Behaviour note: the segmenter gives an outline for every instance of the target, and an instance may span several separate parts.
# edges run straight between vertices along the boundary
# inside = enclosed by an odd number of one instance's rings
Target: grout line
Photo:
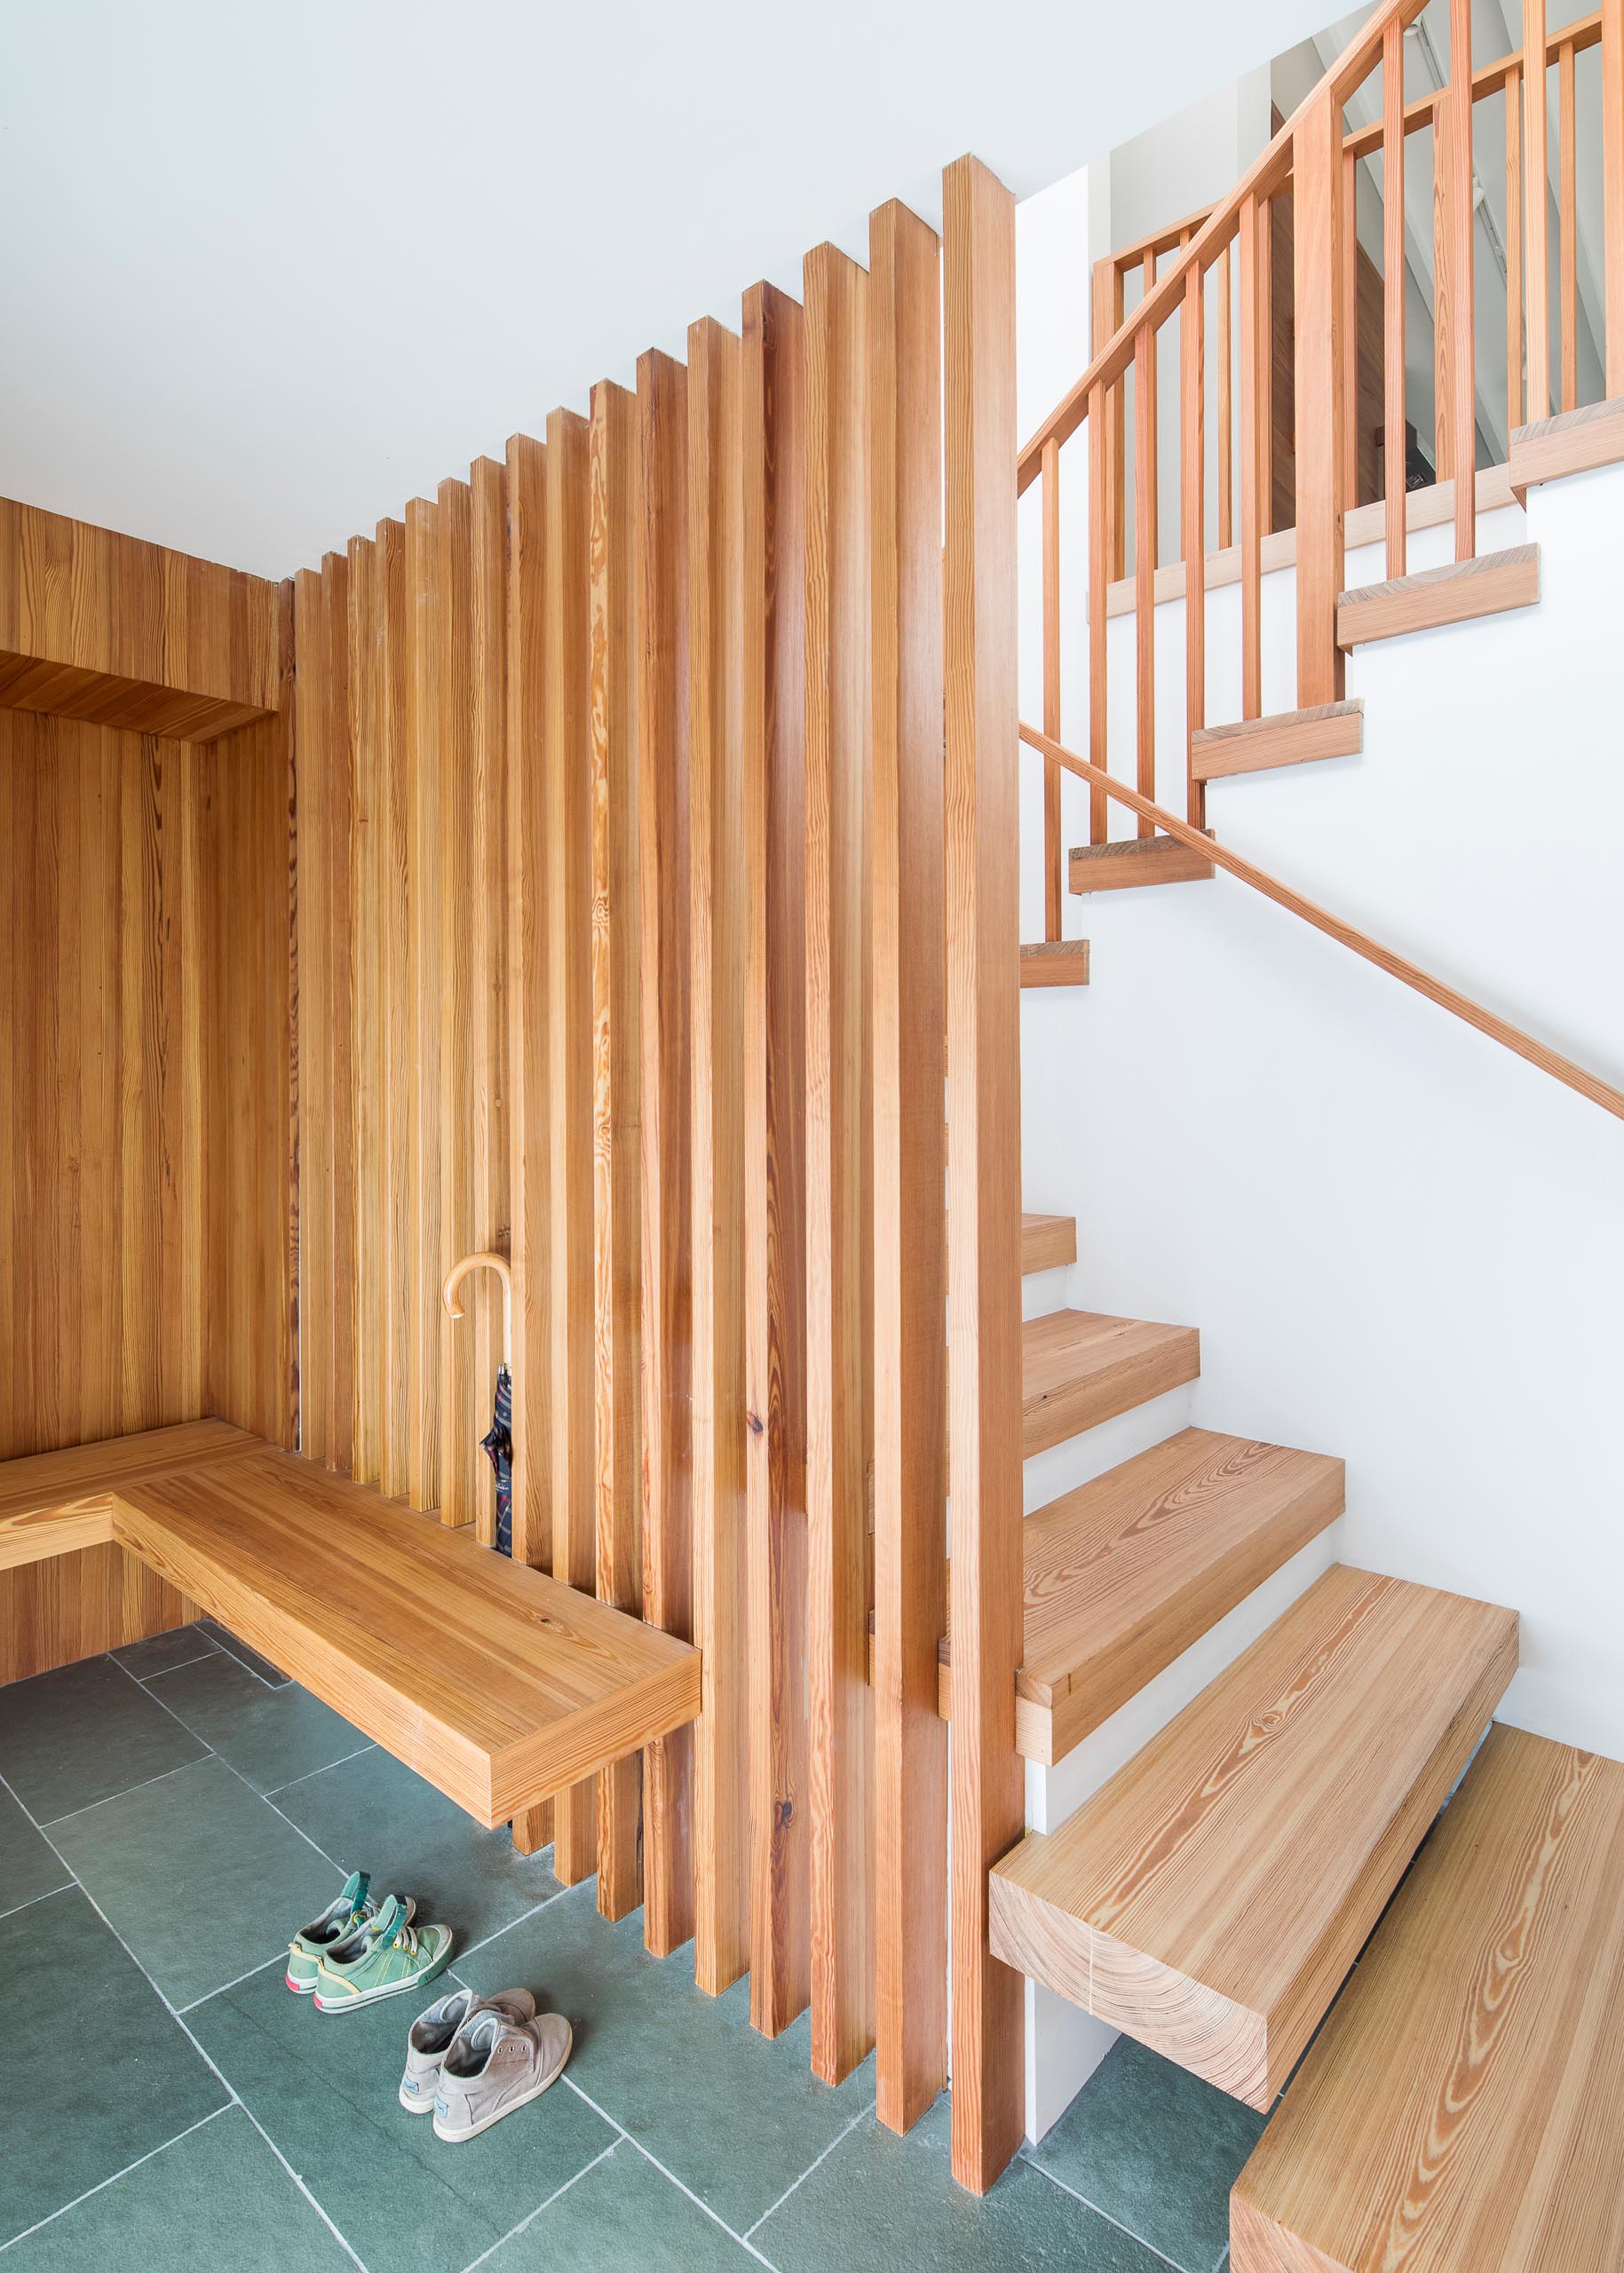
[[[267,1681],[239,1652],[239,1649],[226,1642],[214,1642],[214,1647],[218,1652],[230,1658],[264,1686],[270,1690],[292,1685],[292,1676],[279,1674],[279,1678],[273,1682]],[[241,1649],[249,1649],[251,1645],[242,1643]],[[273,1662],[261,1657],[261,1663]],[[222,1632],[229,1631],[222,1627]]]
[[[267,1959],[242,1974],[192,2000],[185,2007],[174,2008],[178,2016],[181,2016],[242,1983],[253,1978],[271,1966],[286,1963],[287,1952],[283,1952]]]
[[[1043,2166],[1024,2157],[1031,2167],[1094,2214],[1147,2251],[1161,2263],[1171,2268],[1173,2273],[1184,2273],[1183,2269],[1152,2244],[1113,2216]]]
[[[284,1784],[260,1795],[269,1800],[303,1782],[327,1772],[331,1769],[379,1747],[369,1739],[351,1752],[313,1770],[305,1771],[299,1776],[287,1780]]]
[[[77,1882],[71,1878],[59,1886],[47,1890],[24,1903],[14,1905],[10,1909],[0,1913],[0,1923],[39,1902],[49,1899],[53,1896],[65,1891],[75,1890]]]
[[[69,1810],[56,1818],[46,1819],[51,1826],[59,1826],[136,1792],[172,1778],[201,1764],[203,1758],[214,1756],[206,1747],[204,1754],[196,1758],[180,1763],[170,1770],[144,1779],[79,1809]]]
[[[207,1662],[213,1655],[226,1654],[212,1645],[210,1649],[194,1658],[178,1661],[162,1667],[154,1674],[134,1675],[144,1688],[152,1683],[166,1677],[172,1673],[194,1664]],[[133,1671],[130,1667],[123,1666],[120,1660],[122,1670]]]
[[[614,2154],[622,2141],[614,2141],[549,2196],[522,2220],[463,2269],[463,2273],[473,2273],[509,2241],[523,2231],[582,2178]]]
[[[588,2106],[608,2124],[674,2186],[753,2258],[769,2268],[769,2273],[777,2273],[772,2263],[746,2237],[738,2233],[709,2205],[701,2198],[618,2121],[566,2073],[562,2079]]]
[[[458,1952],[459,1960],[463,1962],[520,1924],[532,1918],[573,1889],[560,1887],[551,1896],[546,1897],[503,1927],[493,1930],[479,1941],[461,1949]]]
[[[747,2230],[747,2240],[776,2213],[804,2182],[851,2134],[860,2123],[875,2112],[873,2103],[862,2107],[781,2195]]]
[[[220,2117],[233,2111],[234,2102],[220,2107],[92,2187],[0,2245],[0,2254],[9,2250],[152,2159]]]
[[[178,2013],[132,1949],[72,1869],[42,1826],[36,1820],[1,1772],[0,1789],[6,1792],[73,1877],[75,1885],[131,1962],[199,2056],[227,2094],[229,2102],[240,2107],[293,2182],[360,2270],[368,2273],[363,2261],[274,2141]]]

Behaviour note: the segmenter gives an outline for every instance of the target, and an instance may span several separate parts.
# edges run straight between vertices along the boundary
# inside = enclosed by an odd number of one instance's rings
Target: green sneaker
[[[339,1896],[319,1917],[300,1929],[289,1944],[289,1960],[285,1974],[286,1987],[298,1995],[310,1995],[316,1990],[320,1956],[355,1932],[377,1909],[376,1900],[368,1894],[369,1876],[364,1872],[352,1873]]]
[[[422,1985],[436,1977],[448,1962],[454,1941],[451,1928],[439,1924],[413,1925],[413,1905],[392,1895],[377,1913],[348,1938],[321,1955],[314,2000],[317,2010],[326,2013],[350,2010]]]

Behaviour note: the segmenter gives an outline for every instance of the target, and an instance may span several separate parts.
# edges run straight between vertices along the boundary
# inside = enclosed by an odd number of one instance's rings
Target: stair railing
[[[1344,580],[1345,518],[1362,500],[1359,437],[1369,432],[1369,368],[1360,411],[1360,258],[1355,217],[1359,164],[1381,154],[1384,209],[1379,396],[1384,426],[1380,494],[1389,578],[1406,574],[1409,455],[1405,407],[1406,151],[1410,137],[1431,134],[1434,178],[1435,479],[1453,521],[1457,561],[1475,554],[1479,380],[1474,342],[1474,260],[1480,191],[1473,166],[1474,110],[1496,94],[1506,98],[1507,368],[1504,432],[1580,403],[1575,71],[1580,57],[1600,48],[1605,392],[1624,396],[1624,0],[1548,36],[1544,0],[1525,0],[1523,49],[1473,70],[1470,0],[1434,0],[1448,19],[1448,74],[1441,88],[1405,102],[1405,38],[1429,0],[1385,0],[1224,201],[1119,256],[1095,273],[1095,360],[1020,451],[1019,489],[1042,483],[1043,736],[1058,746],[1063,731],[1060,481],[1066,448],[1086,429],[1088,495],[1086,583],[1090,842],[1106,841],[1111,764],[1106,634],[1113,579],[1131,574],[1136,646],[1131,713],[1137,796],[1153,804],[1156,788],[1155,604],[1170,580],[1158,577],[1163,458],[1157,417],[1159,359],[1176,352],[1180,376],[1176,479],[1184,591],[1186,825],[1205,831],[1205,795],[1190,742],[1208,723],[1206,590],[1234,566],[1208,554],[1209,428],[1216,426],[1216,539],[1239,549],[1241,720],[1263,716],[1262,543],[1274,525],[1277,328],[1272,320],[1277,206],[1290,197],[1297,706],[1306,711],[1343,700],[1344,666],[1335,619]],[[1044,755],[1045,933],[1058,939],[1064,881],[1059,759]],[[1549,72],[1557,74],[1557,331],[1552,335],[1549,281]],[[1380,123],[1349,131],[1343,107],[1380,72]],[[1216,423],[1208,413],[1208,295],[1216,300]],[[1131,569],[1128,564],[1127,437],[1132,412]],[[1143,297],[1124,317],[1125,281],[1137,261]],[[1138,836],[1155,833],[1141,804]]]

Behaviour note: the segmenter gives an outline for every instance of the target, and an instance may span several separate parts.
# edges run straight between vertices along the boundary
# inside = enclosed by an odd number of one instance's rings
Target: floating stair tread
[[[1361,700],[1350,700],[1196,731],[1191,734],[1191,769],[1196,780],[1208,780],[1361,753],[1364,705]]]
[[[1624,1764],[1496,1725],[1390,1911],[1231,2195],[1233,2273],[1362,2273],[1398,2263],[1420,2273],[1607,2273],[1624,2263]]]
[[[1020,984],[1022,987],[1057,987],[1087,985],[1089,978],[1089,943],[1085,940],[1062,940],[1023,945],[1020,950]]]
[[[19,1458],[0,1464],[0,1570],[112,1540],[113,1494],[125,1484],[187,1467],[210,1465],[264,1450],[263,1440],[218,1420],[209,1419]]]
[[[1337,607],[1337,644],[1345,651],[1358,645],[1512,610],[1538,602],[1540,584],[1539,547],[1533,543],[1493,552],[1342,593]]]
[[[1254,2107],[1267,2110],[1374,1925],[1388,1897],[1460,1772],[1516,1667],[1517,1625],[1514,1612],[1340,1565],[1318,1582],[1053,1835],[1031,1835],[994,1869],[990,1888],[993,1953]]]
[[[1026,1212],[1021,1220],[1021,1269],[1023,1275],[1072,1264],[1076,1259],[1075,1222],[1071,1216]]]
[[[1210,879],[1214,865],[1171,836],[1155,836],[1140,840],[1129,839],[1072,849],[1069,858],[1069,885],[1073,894]]]
[[[1193,1328],[1063,1309],[1023,1322],[1023,1453],[1026,1458],[1194,1378],[1200,1371],[1199,1333]]]
[[[1516,428],[1510,437],[1509,471],[1512,492],[1518,503],[1525,503],[1527,487],[1624,460],[1624,397],[1616,397]]]

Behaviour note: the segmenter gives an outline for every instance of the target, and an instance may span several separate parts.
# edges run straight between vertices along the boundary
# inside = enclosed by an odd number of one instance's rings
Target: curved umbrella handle
[[[443,1304],[452,1319],[462,1319],[465,1314],[457,1292],[463,1279],[476,1269],[486,1266],[495,1271],[502,1280],[503,1308],[503,1340],[502,1364],[510,1365],[512,1337],[512,1277],[509,1259],[493,1251],[480,1251],[465,1255],[447,1272],[442,1289]]]

